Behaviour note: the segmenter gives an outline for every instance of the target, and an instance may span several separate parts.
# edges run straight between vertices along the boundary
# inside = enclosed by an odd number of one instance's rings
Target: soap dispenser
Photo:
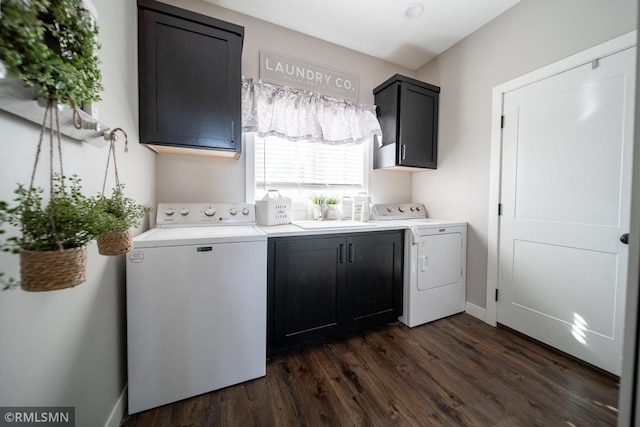
[[[369,206],[367,201],[364,201],[360,212],[360,221],[363,222],[368,222],[370,214],[369,213]]]

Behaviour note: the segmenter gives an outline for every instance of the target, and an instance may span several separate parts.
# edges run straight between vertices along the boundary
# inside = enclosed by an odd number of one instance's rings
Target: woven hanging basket
[[[87,256],[86,246],[62,250],[48,251],[32,251],[22,250],[20,253],[20,261],[21,281],[23,290],[28,291],[46,291],[63,289],[75,286],[82,283],[86,280],[85,275]]]
[[[133,249],[133,238],[130,229],[119,232],[112,232],[104,234],[97,239],[97,242],[99,254],[104,255],[113,256],[125,254]]]

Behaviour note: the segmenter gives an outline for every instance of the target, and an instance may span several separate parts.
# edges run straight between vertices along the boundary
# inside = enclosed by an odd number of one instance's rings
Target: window
[[[287,87],[276,87],[267,83],[244,79],[242,87],[243,130],[246,158],[246,201],[251,203],[262,198],[269,189],[277,189],[283,195],[292,199],[295,219],[297,211],[309,205],[311,196],[339,198],[346,195],[353,196],[368,189],[368,172],[371,168],[370,159],[371,139],[375,135],[381,136],[381,131],[374,106],[352,103],[304,90]]]
[[[369,162],[368,152],[370,147],[369,143],[346,145],[333,145],[301,141],[291,141],[273,136],[262,138],[254,135],[247,138],[247,202],[253,202],[250,195],[253,191],[255,201],[261,199],[269,189],[277,189],[285,196],[291,198],[300,211],[312,195],[339,198],[347,195],[352,196],[360,192],[367,191]],[[255,157],[252,161],[250,153]],[[253,168],[253,176],[249,170]],[[253,188],[248,188],[253,183]]]

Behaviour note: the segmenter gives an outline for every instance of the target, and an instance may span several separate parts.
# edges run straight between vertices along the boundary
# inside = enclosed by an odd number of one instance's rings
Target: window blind
[[[290,141],[274,136],[269,136],[264,138],[256,137],[255,142],[255,170],[256,188],[260,189],[277,188],[355,188],[364,186],[365,155],[364,151],[368,144],[337,145],[330,145],[304,141]]]

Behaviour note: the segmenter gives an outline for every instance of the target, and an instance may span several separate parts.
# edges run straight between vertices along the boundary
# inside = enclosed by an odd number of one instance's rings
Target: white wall
[[[126,357],[124,293],[125,258],[99,256],[94,242],[89,249],[87,281],[72,289],[39,293],[30,293],[19,290],[0,292],[0,403],[4,406],[71,406],[76,408],[76,426],[105,426],[126,385]],[[155,205],[154,154],[138,144],[137,89],[136,5],[133,0],[93,0],[98,12],[104,90],[99,107],[99,119],[110,127],[121,127],[129,134],[129,153],[124,155],[122,141],[118,146],[120,180],[126,184],[125,194],[144,204]],[[39,134],[38,126],[0,110],[0,200],[11,201],[16,182],[28,184]],[[108,149],[99,149],[80,142],[63,138],[63,155],[66,174],[77,174],[82,178],[86,194],[93,195],[101,190]],[[18,276],[18,256],[1,253],[0,270],[10,275]],[[47,186],[48,172],[46,157],[37,175],[37,186]],[[122,414],[115,414],[111,421],[118,425]]]
[[[608,40],[636,29],[637,0],[562,0],[524,0],[420,69],[416,73],[417,78],[441,86],[439,129],[439,161],[437,170],[413,174],[412,201],[425,203],[432,217],[438,217],[462,220],[469,222],[467,301],[481,308],[486,307],[487,240],[492,87]]]
[[[245,27],[245,34],[242,58],[242,71],[244,76],[259,79],[259,51],[264,50],[312,64],[358,76],[360,89],[359,102],[373,105],[372,89],[394,74],[399,73],[412,77],[414,72],[374,58],[263,21],[197,0],[162,0],[167,3]],[[201,200],[243,202],[245,197],[245,153],[239,160],[183,155],[159,154],[157,164],[157,197],[160,202],[184,202]],[[370,179],[370,193],[374,202],[401,202],[411,200],[411,174],[406,172],[376,171],[372,172]]]

